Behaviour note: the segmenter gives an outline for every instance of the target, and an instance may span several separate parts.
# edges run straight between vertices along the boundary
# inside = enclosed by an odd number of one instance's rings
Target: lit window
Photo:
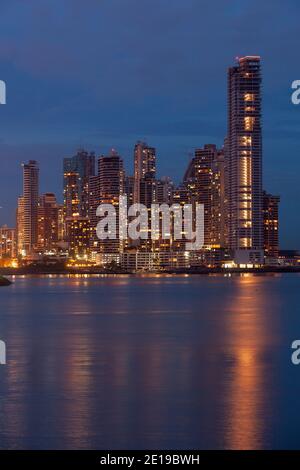
[[[242,136],[240,139],[240,145],[243,146],[251,146],[252,142],[252,140],[251,136]]]
[[[244,96],[244,101],[247,102],[253,101],[255,100],[255,96],[254,94],[246,93]]]

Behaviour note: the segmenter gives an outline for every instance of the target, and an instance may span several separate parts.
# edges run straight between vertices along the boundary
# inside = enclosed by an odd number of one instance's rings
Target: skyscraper
[[[279,250],[279,209],[280,197],[269,194],[265,192],[263,194],[263,204],[264,226],[264,246],[265,254],[266,258],[278,258]]]
[[[205,247],[210,248],[224,248],[225,244],[224,235],[225,216],[224,203],[225,182],[224,161],[224,153],[223,149],[219,150],[215,144],[207,144],[202,148],[196,149],[194,158],[190,162],[184,177],[184,184],[189,190],[193,203],[204,204],[204,231]]]
[[[127,196],[127,200],[128,206],[131,206],[133,204],[134,190],[134,177],[132,176],[126,176],[125,181],[125,192]]]
[[[91,176],[89,180],[89,214],[88,214],[90,222],[90,245],[91,251],[95,253],[99,252],[99,241],[97,238],[96,230],[98,221],[96,216],[97,208],[100,203],[100,181],[99,174],[95,176]]]
[[[100,192],[99,204],[111,204],[115,207],[116,213],[116,221],[117,233],[116,239],[99,240],[100,253],[106,253],[110,254],[122,252],[123,243],[119,238],[119,197],[124,194],[124,174],[123,161],[116,151],[112,150],[108,156],[101,156],[98,161],[98,169]]]
[[[215,145],[211,144],[207,144],[202,148],[196,149],[194,158],[192,159],[184,176],[184,182],[189,189],[194,201],[204,205],[204,243],[206,247],[211,246],[212,205],[213,185],[214,178],[213,171],[213,163],[217,154],[217,149]]]
[[[225,248],[226,246],[225,230],[226,224],[225,190],[225,159],[224,148],[217,150],[213,164],[213,173],[212,196],[212,212],[211,227],[210,242],[212,247],[221,248]]]
[[[18,203],[16,213],[16,222],[17,242],[17,255],[21,257],[24,253],[24,198],[25,197],[21,196],[18,199]]]
[[[83,217],[88,217],[89,186],[89,181],[90,177],[95,175],[95,157],[94,153],[89,153],[83,150],[79,150],[76,155],[70,158],[64,158],[63,164],[64,180],[64,197],[65,217],[70,217],[74,213],[78,214]],[[74,204],[77,206],[74,211]]]
[[[32,253],[37,244],[38,236],[38,212],[39,190],[39,169],[37,161],[30,160],[28,164],[23,164],[23,207],[24,211],[23,226],[23,248],[24,254],[28,255]]]
[[[228,208],[229,246],[233,252],[237,263],[254,262],[258,263],[263,261],[263,235],[262,206],[262,139],[261,116],[261,73],[260,56],[247,56],[239,59],[237,66],[229,68],[228,75],[228,149],[226,153],[228,160]]]
[[[17,254],[16,233],[16,229],[12,228],[10,228],[6,225],[5,225],[1,227],[0,228],[0,259],[5,258],[15,258]]]
[[[183,207],[188,204],[193,204],[193,197],[192,192],[189,185],[184,180],[184,183],[173,189],[172,196],[172,204],[179,205]],[[186,251],[186,246],[185,231],[183,226],[182,228],[181,234],[183,239],[174,239],[174,217],[172,217],[172,222],[171,231],[172,233],[171,248],[175,252],[182,251]]]
[[[154,147],[149,147],[145,142],[139,142],[135,145],[134,154],[134,203],[144,203],[140,200],[145,192],[145,186],[149,188],[149,181],[151,180],[154,182],[156,174],[156,151]],[[145,183],[145,179],[148,181]]]
[[[42,251],[49,250],[56,248],[59,237],[59,207],[57,203],[56,196],[52,193],[45,193],[39,197],[38,216],[38,249]]]
[[[78,172],[70,171],[65,171],[64,174],[64,217],[66,218],[80,215],[81,210],[80,197],[80,178]]]
[[[90,251],[90,222],[88,217],[75,216],[66,219],[66,223],[69,243],[69,254],[73,257],[79,259],[83,258],[87,259]]]
[[[169,177],[164,177],[156,180],[155,187],[155,202],[159,204],[171,204],[172,198],[172,194],[174,189],[174,185],[172,181]]]

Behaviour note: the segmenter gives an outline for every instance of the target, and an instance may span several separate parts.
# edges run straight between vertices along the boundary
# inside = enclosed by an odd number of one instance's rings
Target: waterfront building
[[[88,217],[89,187],[89,181],[90,177],[95,175],[95,153],[89,153],[81,148],[74,157],[64,158],[63,162],[64,184],[64,197],[65,217],[69,217],[74,214],[78,214],[82,217]]]
[[[23,224],[22,231],[22,250],[23,254],[28,255],[32,254],[37,245],[38,237],[38,213],[39,191],[39,170],[38,163],[31,159],[27,164],[23,164],[23,191],[22,208],[24,212],[22,224]]]
[[[0,227],[0,259],[13,259],[17,257],[17,250],[16,229],[14,228],[10,228],[6,225]]]
[[[277,259],[279,254],[279,209],[280,197],[269,194],[264,191],[263,194],[263,210],[264,244],[264,250],[266,259]]]
[[[139,142],[135,145],[134,154],[134,198],[133,196],[134,203],[143,203],[142,198],[144,197],[145,189],[143,182],[146,177],[148,181],[151,180],[155,181],[156,173],[156,149],[148,146],[145,142]]]
[[[99,200],[99,204],[110,204],[114,206],[116,213],[116,239],[98,240],[100,253],[118,253],[122,252],[124,245],[124,241],[120,240],[119,235],[119,197],[124,194],[124,184],[125,180],[123,160],[113,148],[108,156],[101,156],[98,161],[98,165],[99,185],[100,189]]]
[[[59,207],[57,203],[56,196],[52,193],[45,193],[39,197],[38,214],[38,250],[42,252],[49,251],[56,249],[59,238]]]
[[[19,196],[18,201],[16,213],[16,227],[17,249],[17,255],[22,257],[25,253],[24,252],[24,196]]]
[[[92,253],[96,253],[99,252],[99,241],[97,237],[96,231],[98,219],[96,213],[98,207],[100,203],[100,180],[99,175],[89,177],[89,210],[88,215],[90,222],[90,248]]]
[[[128,207],[132,205],[134,202],[134,177],[132,176],[126,176],[125,181],[125,193],[127,196],[127,201]]]
[[[226,221],[224,204],[225,198],[225,176],[224,151],[217,149],[216,145],[212,144],[207,144],[202,148],[196,149],[195,154],[189,164],[184,177],[184,183],[190,194],[190,199],[192,203],[204,204],[204,248],[220,248],[225,246],[224,230]]]
[[[64,172],[64,217],[67,218],[80,215],[81,209],[80,210],[81,205],[80,200],[80,190],[79,188],[80,184],[80,180],[79,173],[75,172]]]
[[[66,224],[68,236],[69,251],[69,255],[75,259],[88,259],[90,251],[90,222],[88,217],[83,217],[78,215],[66,219]]]
[[[233,253],[237,264],[243,263],[247,264],[251,262],[258,263],[263,263],[263,221],[262,198],[262,137],[261,114],[261,62],[259,56],[248,56],[237,59],[237,66],[229,68],[228,75],[228,149],[226,153],[228,160],[228,229],[229,246]]]

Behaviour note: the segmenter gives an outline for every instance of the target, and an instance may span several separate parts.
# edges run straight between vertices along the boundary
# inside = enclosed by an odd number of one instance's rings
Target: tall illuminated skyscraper
[[[231,67],[228,72],[228,149],[227,153],[228,163],[228,206],[229,246],[233,252],[237,263],[258,263],[263,261],[263,232],[262,189],[262,139],[261,116],[261,62],[259,56],[247,56],[238,59],[237,66]]]
[[[23,224],[23,246],[24,254],[29,255],[33,251],[37,244],[38,236],[38,213],[39,191],[39,170],[38,163],[31,159],[28,164],[23,164],[23,207],[24,211]]]
[[[99,195],[99,204],[110,204],[115,207],[116,215],[117,234],[116,239],[99,240],[100,253],[115,254],[121,252],[124,244],[119,238],[119,197],[124,194],[124,172],[123,161],[116,151],[112,150],[108,156],[101,156],[98,161],[98,171],[100,192]]]

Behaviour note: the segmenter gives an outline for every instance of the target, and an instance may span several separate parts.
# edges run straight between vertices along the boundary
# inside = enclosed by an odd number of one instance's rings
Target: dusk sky
[[[22,177],[21,162],[36,158],[40,162],[41,192],[52,191],[62,200],[62,158],[73,155],[80,146],[102,155],[114,146],[124,158],[128,173],[132,174],[134,143],[141,138],[157,148],[159,176],[170,175],[176,182],[180,182],[194,148],[211,142],[221,146],[226,133],[227,95],[227,68],[234,64],[236,55],[261,55],[263,68],[264,186],[267,191],[281,195],[281,244],[283,248],[300,248],[299,184],[300,158],[300,107],[291,104],[291,83],[300,77],[299,48],[300,0],[240,0],[236,1],[220,0],[0,0],[0,79],[7,83],[7,106],[0,106],[0,154],[1,158],[0,223],[16,224],[14,218],[17,197],[22,191]]]

